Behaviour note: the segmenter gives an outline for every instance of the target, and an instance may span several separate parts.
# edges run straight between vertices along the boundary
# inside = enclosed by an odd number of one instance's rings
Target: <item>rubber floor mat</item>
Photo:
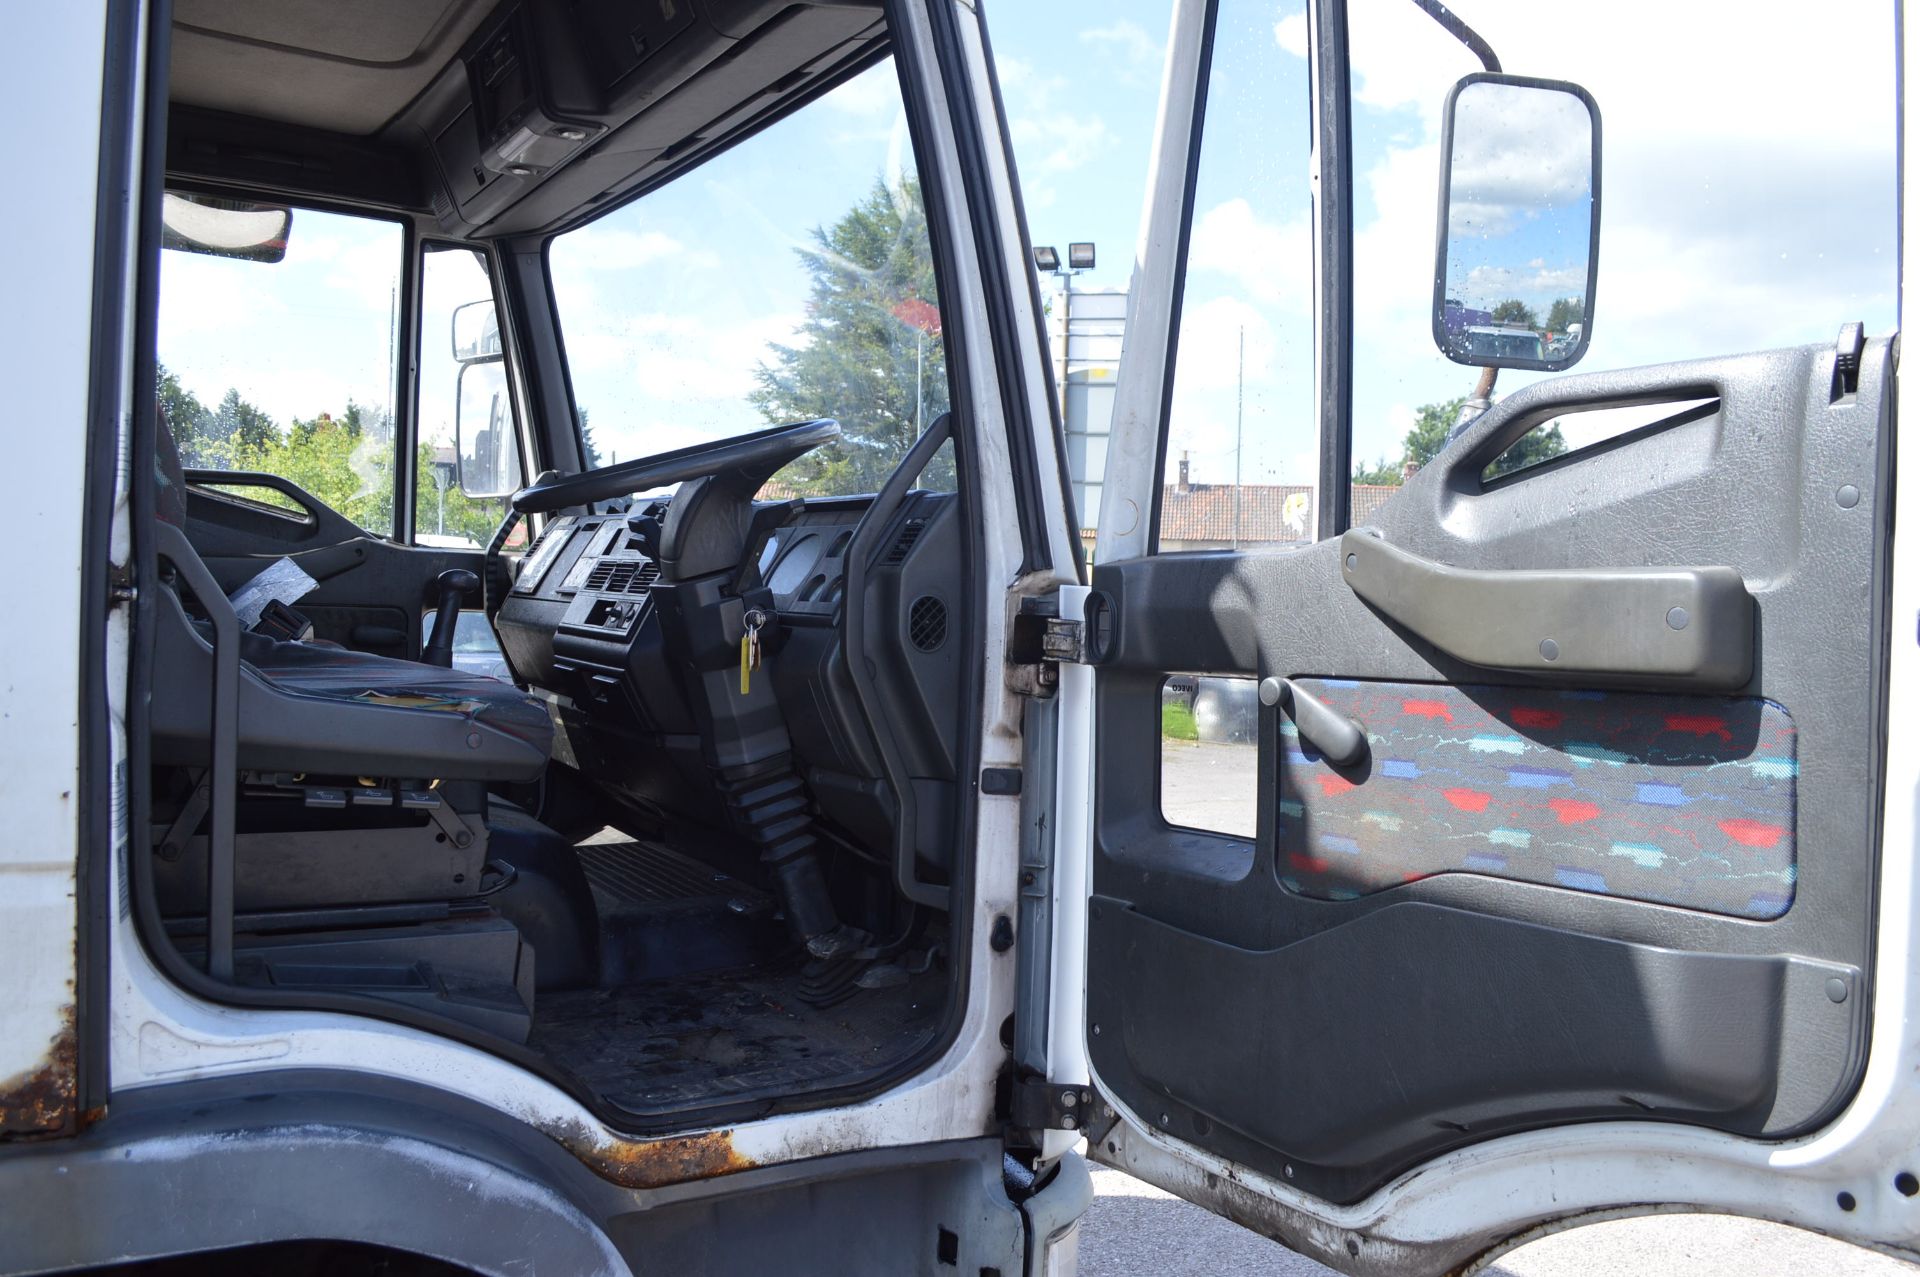
[[[758,896],[757,890],[692,858],[656,844],[634,841],[582,843],[575,850],[591,885],[619,901],[636,904],[717,897]]]
[[[798,965],[787,969],[710,972],[607,989],[541,995],[529,1044],[609,1102],[636,1113],[650,1113],[763,1092],[784,1094],[826,1083],[851,1082],[884,1069],[932,1041],[937,1030],[947,982],[943,972],[931,971],[895,988],[862,990],[848,1001],[823,1011],[800,1002]]]

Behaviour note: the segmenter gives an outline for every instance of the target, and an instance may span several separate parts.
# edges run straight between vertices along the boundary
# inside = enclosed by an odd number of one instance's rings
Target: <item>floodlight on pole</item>
[[[1033,260],[1038,269],[1045,272],[1057,272],[1060,268],[1060,259],[1057,249],[1052,246],[1038,246],[1033,249]]]
[[[1094,268],[1096,259],[1095,246],[1092,242],[1072,242],[1068,248],[1068,264],[1071,269],[1077,271],[1090,270]]]

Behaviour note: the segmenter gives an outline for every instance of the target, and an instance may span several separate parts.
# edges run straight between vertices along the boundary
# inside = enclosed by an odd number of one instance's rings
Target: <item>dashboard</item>
[[[648,551],[648,524],[664,521],[667,503],[638,504],[626,513],[555,516],[521,558],[496,622],[504,653],[519,679],[547,694],[557,725],[556,756],[612,801],[642,814],[663,812],[724,825],[711,774],[712,754],[734,733],[765,729],[744,699],[735,723],[692,687],[699,678],[737,679],[737,670],[704,663],[686,634],[719,634],[737,646],[742,607],[758,606],[773,618],[762,632],[764,678],[818,813],[848,840],[876,849],[890,845],[894,812],[876,742],[846,669],[846,630],[858,624],[890,735],[912,781],[924,868],[937,876],[950,861],[963,667],[963,549],[958,501],[954,494],[914,491],[895,510],[866,571],[862,616],[848,615],[847,553],[872,498],[828,498],[755,505],[742,559],[731,575],[667,583]]]

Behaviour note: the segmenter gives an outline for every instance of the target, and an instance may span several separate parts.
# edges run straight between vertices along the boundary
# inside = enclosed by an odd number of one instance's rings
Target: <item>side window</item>
[[[1507,71],[1574,81],[1594,95],[1603,124],[1601,236],[1591,342],[1574,375],[1833,340],[1842,322],[1863,320],[1870,335],[1888,333],[1896,323],[1896,105],[1893,98],[1894,11],[1867,0],[1840,0],[1821,15],[1885,61],[1807,60],[1802,30],[1780,20],[1728,24],[1714,6],[1663,6],[1658,41],[1638,39],[1636,22],[1623,20],[1619,36],[1562,39],[1538,8],[1462,0],[1449,5],[1505,59]],[[1444,449],[1468,402],[1484,393],[1493,402],[1555,373],[1503,369],[1483,384],[1484,370],[1447,360],[1431,338],[1435,210],[1439,187],[1443,104],[1454,82],[1482,66],[1466,48],[1405,0],[1352,0],[1349,11],[1355,212],[1353,401],[1356,525]],[[1533,335],[1550,348],[1584,326],[1574,274],[1544,251],[1522,272],[1500,271],[1467,306],[1484,308],[1485,323]],[[1682,405],[1569,415],[1540,425],[1488,470],[1492,479],[1680,413]],[[1852,122],[1838,143],[1824,124],[1834,118]]]
[[[769,495],[802,496],[874,492],[950,402],[940,306],[923,202],[893,64],[881,63],[664,187],[552,242],[549,263],[585,451],[602,465],[812,418],[834,417],[846,432],[839,444],[813,451],[773,478]],[[951,489],[955,470],[945,448],[918,480],[924,488]]]
[[[472,249],[429,244],[423,256],[419,378],[419,426],[414,509],[415,540],[418,544],[451,547],[485,546],[505,516],[510,493],[522,485],[520,437],[507,379],[486,258]]]
[[[289,480],[371,533],[390,536],[394,522],[396,334],[405,236],[398,223],[304,208],[276,209],[168,190],[158,332],[161,398],[184,465],[191,469],[263,472]],[[297,503],[269,488],[245,484],[237,495],[290,510]]]
[[[1218,7],[1179,317],[1170,414],[1159,498],[1158,550],[1287,549],[1315,539],[1318,448],[1312,279],[1311,145],[1304,5],[1260,0],[1222,0]]]

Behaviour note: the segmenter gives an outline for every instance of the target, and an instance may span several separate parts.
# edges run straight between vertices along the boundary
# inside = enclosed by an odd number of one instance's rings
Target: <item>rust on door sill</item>
[[[601,1177],[625,1188],[646,1189],[711,1178],[753,1168],[757,1163],[735,1150],[730,1129],[653,1139],[624,1139],[571,1123],[546,1131]]]
[[[77,1036],[74,1007],[68,1004],[60,1010],[61,1026],[49,1044],[43,1064],[0,1085],[0,1139],[68,1135],[76,1130],[77,1102]]]

